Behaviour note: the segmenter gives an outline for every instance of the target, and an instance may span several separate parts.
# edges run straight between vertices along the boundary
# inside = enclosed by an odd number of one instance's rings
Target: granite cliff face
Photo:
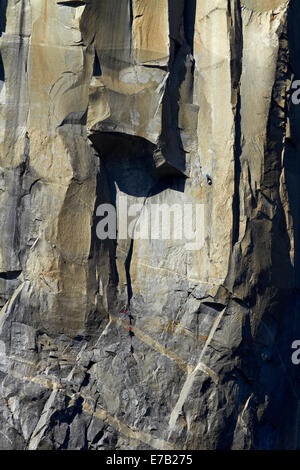
[[[290,102],[293,79],[300,79],[300,9],[295,0],[62,0],[0,0],[0,437],[0,449],[299,449],[300,393],[296,367],[291,360],[293,340],[300,339],[299,308],[299,208],[300,108]],[[123,237],[102,241],[96,236],[99,204],[110,203],[117,207],[122,195],[129,205],[142,204],[145,209],[154,204],[202,204],[204,241],[197,251],[188,249],[186,240],[137,239]],[[128,303],[133,325],[134,365],[131,361],[127,318],[120,310]]]

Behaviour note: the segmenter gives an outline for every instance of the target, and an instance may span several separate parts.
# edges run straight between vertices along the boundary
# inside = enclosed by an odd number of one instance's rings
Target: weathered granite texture
[[[300,108],[291,104],[291,82],[300,78],[300,8],[296,1],[266,0],[0,0],[0,449],[300,449],[300,394],[297,367],[291,363],[291,342],[300,338],[299,305],[299,213]],[[97,207],[106,201],[118,205],[119,195],[127,195],[129,203],[205,204],[204,245],[196,251],[188,251],[185,240],[121,240],[100,242],[96,235]],[[130,361],[127,323],[119,309],[129,301],[133,318],[135,366]],[[206,174],[210,175],[214,184],[207,185]]]

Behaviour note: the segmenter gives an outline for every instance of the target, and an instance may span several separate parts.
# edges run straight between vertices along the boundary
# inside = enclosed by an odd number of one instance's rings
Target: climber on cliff
[[[125,315],[129,314],[130,316],[130,307],[127,305],[129,304],[125,305],[121,308],[120,313],[124,313],[124,315]]]
[[[210,174],[206,174],[207,182],[209,185],[212,185],[212,180],[210,176],[208,175]]]
[[[131,327],[128,328],[130,338],[133,339],[131,338],[135,335],[134,334]]]

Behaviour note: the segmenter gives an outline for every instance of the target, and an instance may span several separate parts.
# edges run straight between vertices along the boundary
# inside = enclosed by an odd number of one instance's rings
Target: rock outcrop
[[[300,76],[300,10],[296,0],[0,0],[0,449],[299,449],[300,392],[296,366],[291,362],[291,343],[300,337],[299,306],[299,207],[300,109],[290,101],[292,82]],[[124,214],[123,200],[130,207],[140,204],[139,225],[131,213],[132,232],[143,229],[143,213],[156,204],[203,207],[202,243],[192,251],[185,237],[168,239],[122,236],[119,218],[116,240],[97,238],[100,204],[111,204]],[[134,354],[131,362],[127,318],[121,310],[127,304],[132,318]]]

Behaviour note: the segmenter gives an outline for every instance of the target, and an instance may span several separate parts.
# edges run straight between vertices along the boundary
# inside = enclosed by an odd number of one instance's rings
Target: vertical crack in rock
[[[162,103],[162,131],[159,140],[158,148],[155,152],[155,162],[160,174],[188,175],[186,164],[185,150],[181,138],[179,120],[179,112],[181,96],[180,90],[188,72],[187,62],[192,62],[191,51],[185,38],[184,24],[185,2],[179,1],[175,3],[169,0],[168,5],[169,34],[170,40],[170,51],[168,67],[169,73]]]
[[[241,106],[240,85],[240,81],[242,70],[243,42],[242,27],[241,6],[239,0],[228,0],[229,23],[230,37],[231,65],[232,85],[232,102],[235,125],[234,161],[234,186],[233,209],[232,247],[239,239],[240,204],[240,186],[241,168],[240,157],[242,152],[241,117]]]
[[[0,37],[1,37],[3,32],[5,32],[6,28],[6,13],[8,0],[4,0],[1,2],[0,9]]]

